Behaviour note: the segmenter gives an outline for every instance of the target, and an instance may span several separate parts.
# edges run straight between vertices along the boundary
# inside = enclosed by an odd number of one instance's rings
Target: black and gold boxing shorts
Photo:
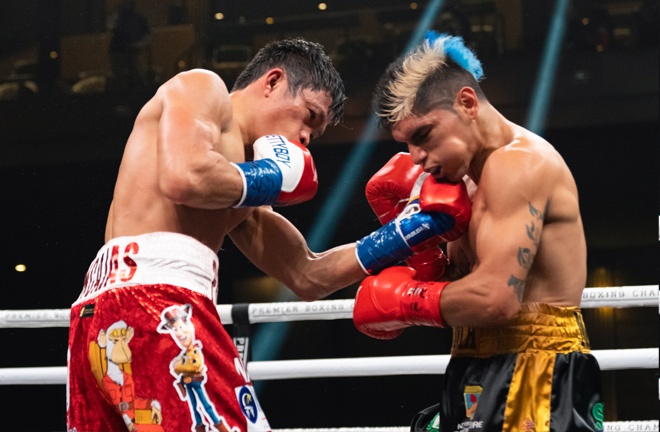
[[[603,406],[601,396],[600,370],[596,359],[592,356],[580,309],[576,307],[560,308],[538,303],[523,304],[517,317],[507,325],[478,328],[455,327],[451,358],[444,377],[440,404],[422,411],[412,420],[411,431],[429,431],[598,431],[603,429]]]

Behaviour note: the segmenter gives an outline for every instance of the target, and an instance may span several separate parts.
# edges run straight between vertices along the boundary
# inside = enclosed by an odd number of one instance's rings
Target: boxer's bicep
[[[514,161],[501,156],[498,161],[500,165],[511,164],[511,168],[487,172],[481,185],[485,210],[479,224],[475,240],[476,259],[478,271],[490,275],[491,280],[495,280],[498,286],[506,286],[508,290],[513,290],[517,298],[522,301],[525,281],[535,258],[544,224],[545,213],[549,198],[548,193],[537,173],[525,169],[526,164],[518,164],[521,168],[515,168]]]
[[[522,205],[514,212],[505,215],[485,214],[481,222],[480,230],[476,237],[477,265],[477,270],[488,274],[490,279],[496,282],[493,286],[500,287],[505,286],[510,290],[514,291],[518,300],[522,301],[525,280],[534,260],[538,245],[538,241],[542,228],[542,221],[537,220],[535,215],[529,213],[530,203]]]

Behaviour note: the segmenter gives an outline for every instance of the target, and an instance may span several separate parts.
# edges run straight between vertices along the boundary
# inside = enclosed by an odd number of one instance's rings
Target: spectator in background
[[[137,11],[135,0],[124,0],[118,13],[112,19],[109,26],[112,33],[112,37],[109,50],[111,63],[111,86],[116,89],[133,89],[141,87],[146,71],[145,49],[149,40],[150,28],[147,19]]]

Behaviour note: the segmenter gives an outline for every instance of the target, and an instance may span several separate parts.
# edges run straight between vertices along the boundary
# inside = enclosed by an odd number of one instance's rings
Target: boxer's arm
[[[475,264],[470,274],[448,285],[443,292],[442,315],[449,326],[476,326],[500,324],[510,320],[519,310],[524,291],[524,284],[537,252],[539,239],[544,228],[544,216],[551,194],[551,180],[546,176],[547,172],[541,169],[535,175],[530,167],[539,164],[525,159],[534,156],[511,152],[493,152],[484,168],[479,185],[480,213],[476,220],[476,235],[472,249],[475,254]]]
[[[399,262],[413,252],[411,248],[438,234],[466,228],[457,226],[467,221],[456,220],[444,213],[426,213],[419,211],[419,206],[415,202],[409,206],[409,210],[376,231],[354,243],[342,245],[320,253],[311,252],[305,239],[294,225],[270,208],[258,208],[251,212],[248,217],[229,233],[230,237],[243,254],[258,268],[281,282],[304,300],[313,300],[324,297],[363,278],[366,272],[375,273]],[[431,200],[447,211],[455,211],[451,207],[470,204],[468,199],[456,200],[457,195],[465,194],[464,185],[441,185],[447,192],[445,197],[440,190],[436,190]]]
[[[177,75],[159,88],[157,94],[150,103],[159,104],[159,114],[157,136],[157,167],[161,192],[169,199],[176,203],[196,208],[214,209],[227,208],[237,203],[242,194],[243,184],[239,173],[217,149],[224,133],[228,133],[232,115],[229,93],[223,81],[215,74],[206,71],[194,70]],[[152,122],[158,113],[154,110],[141,112],[136,121]]]
[[[242,253],[258,268],[290,289],[302,300],[309,301],[323,298],[338,290],[357,282],[366,276],[355,258],[355,244],[348,244],[336,247],[324,252],[317,253],[310,250],[304,237],[296,227],[288,220],[268,207],[260,207],[254,209],[244,221],[229,233],[230,238]]]

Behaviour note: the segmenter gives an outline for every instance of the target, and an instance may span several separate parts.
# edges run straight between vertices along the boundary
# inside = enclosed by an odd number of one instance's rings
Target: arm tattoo
[[[533,220],[528,224],[526,224],[526,230],[527,236],[531,241],[534,247],[534,251],[537,249],[540,241],[540,232],[537,228],[536,221],[540,221],[543,223],[545,216],[545,212],[538,211],[530,201],[528,208]],[[517,260],[521,268],[526,272],[528,272],[534,262],[535,254],[532,249],[525,247],[519,247],[518,249]],[[508,285],[513,287],[518,297],[519,301],[522,301],[525,281],[511,274]]]
[[[508,285],[513,287],[517,295],[518,299],[518,300],[522,302],[523,297],[524,285],[524,280],[522,280],[518,278],[513,275],[511,275],[509,281],[508,280]]]
[[[533,220],[530,224],[526,225],[527,233],[528,237],[533,241],[534,246],[538,246],[540,235],[539,231],[538,231]],[[541,212],[532,205],[532,203],[529,203],[529,210],[531,215],[537,220],[543,222],[545,215],[543,212]]]
[[[538,220],[539,220],[543,221],[545,218],[545,214],[534,207],[532,203],[530,201],[529,206],[529,208],[530,214],[536,218]],[[546,205],[546,209],[547,211],[547,207]]]
[[[539,237],[540,235],[538,231],[536,229],[534,222],[530,223],[532,224],[526,225],[527,233],[528,236],[532,241],[535,246],[538,246]]]
[[[531,266],[533,262],[535,256],[529,248],[519,248],[518,253],[518,262],[523,269],[528,270]]]

